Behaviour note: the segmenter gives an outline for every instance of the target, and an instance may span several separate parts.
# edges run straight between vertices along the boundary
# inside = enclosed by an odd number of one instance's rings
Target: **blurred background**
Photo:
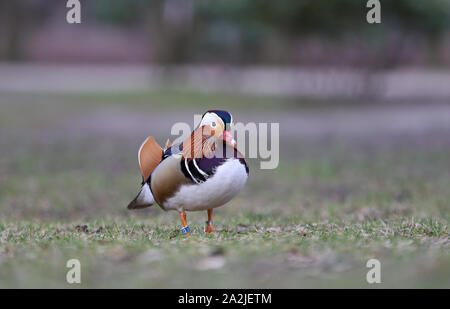
[[[256,287],[365,287],[366,258],[377,256],[388,262],[384,287],[449,287],[450,269],[448,226],[450,203],[450,0],[381,0],[381,24],[366,23],[366,1],[360,0],[251,0],[81,0],[81,24],[66,23],[66,0],[0,0],[0,287],[60,287],[59,278],[65,278],[64,260],[76,253],[90,270],[83,281],[90,287]],[[280,122],[280,166],[275,170],[260,170],[258,159],[249,160],[251,177],[245,190],[227,206],[217,210],[215,222],[219,232],[218,238],[186,240],[173,236],[179,228],[178,215],[161,211],[155,207],[131,213],[124,208],[137,192],[140,179],[136,157],[138,146],[150,134],[163,145],[174,123],[181,121],[193,124],[193,115],[214,108],[229,109],[237,122]],[[205,215],[198,213],[188,216],[191,227],[200,235]]]
[[[287,0],[280,4],[262,0],[248,1],[233,0],[229,1],[177,0],[154,1],[134,0],[126,1],[116,0],[82,1],[82,24],[68,24],[65,17],[68,10],[64,1],[26,0],[13,1],[1,0],[0,5],[0,58],[4,63],[1,70],[13,69],[6,64],[13,62],[15,74],[2,74],[2,89],[7,90],[11,88],[58,90],[131,90],[144,91],[152,87],[172,87],[203,91],[223,91],[232,93],[271,94],[318,97],[360,97],[383,99],[417,98],[421,97],[446,99],[450,97],[448,68],[450,64],[449,3],[443,0],[421,1],[382,1],[382,24],[368,24],[366,2],[354,0],[320,2]],[[63,81],[56,76],[75,68]],[[89,69],[102,67],[103,71],[83,69],[82,64],[89,64]],[[120,78],[110,69],[121,66]],[[75,78],[85,79],[69,86]]]

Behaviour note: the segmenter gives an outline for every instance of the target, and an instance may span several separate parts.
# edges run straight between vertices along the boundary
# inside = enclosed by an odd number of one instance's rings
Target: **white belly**
[[[245,184],[247,180],[248,176],[244,165],[240,163],[238,159],[232,158],[217,168],[215,174],[204,182],[199,184],[184,185],[170,198],[164,204],[164,208],[167,209],[182,211],[184,210],[193,211],[205,210],[221,206],[229,201],[238,194]]]

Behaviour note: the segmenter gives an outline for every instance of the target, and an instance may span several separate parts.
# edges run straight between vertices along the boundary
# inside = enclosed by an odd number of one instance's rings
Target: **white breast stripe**
[[[185,159],[185,165],[186,169],[188,172],[192,180],[198,184],[199,183],[192,174],[190,170],[189,169],[187,159]]]
[[[197,164],[195,159],[193,159],[193,162],[195,167],[200,173],[201,174],[205,177],[206,180],[209,176],[207,175],[209,174],[207,174],[202,170],[199,168]]]

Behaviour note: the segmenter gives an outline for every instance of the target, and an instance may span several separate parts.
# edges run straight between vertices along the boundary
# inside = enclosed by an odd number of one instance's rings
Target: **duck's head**
[[[233,120],[232,116],[229,112],[222,110],[210,110],[203,114],[202,119],[199,125],[201,127],[209,129],[211,136],[213,136],[217,139],[221,138],[227,143],[234,146],[236,142],[230,132],[233,125]]]

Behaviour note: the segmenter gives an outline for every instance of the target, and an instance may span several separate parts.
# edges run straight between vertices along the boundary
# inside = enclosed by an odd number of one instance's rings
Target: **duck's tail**
[[[137,196],[131,201],[127,207],[129,209],[139,209],[148,207],[152,206],[155,202],[154,198],[151,191],[148,183],[144,183],[144,184],[141,189]]]

